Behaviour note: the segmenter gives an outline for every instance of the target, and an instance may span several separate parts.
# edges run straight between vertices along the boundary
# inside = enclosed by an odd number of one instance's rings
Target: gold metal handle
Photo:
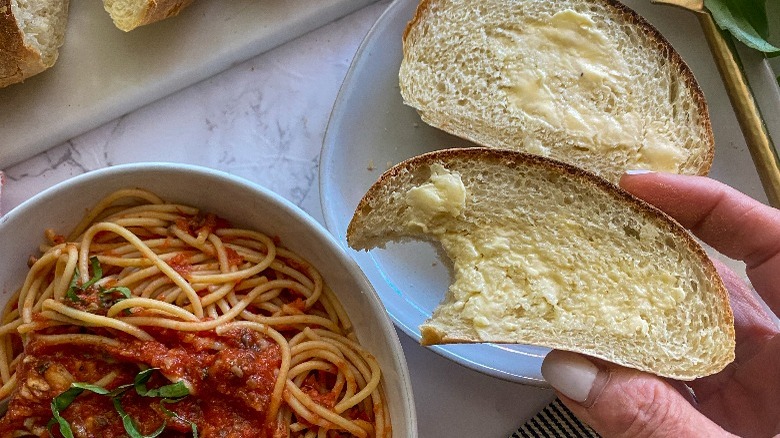
[[[715,60],[751,155],[770,205],[780,208],[780,160],[748,84],[741,66],[735,55],[735,51],[732,40],[723,34],[707,11],[696,11],[697,15]]]

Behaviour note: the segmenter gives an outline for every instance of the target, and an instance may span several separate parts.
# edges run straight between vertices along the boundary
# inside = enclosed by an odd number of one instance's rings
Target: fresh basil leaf
[[[193,438],[198,438],[198,429],[196,423],[178,415],[177,413],[167,409],[165,406],[166,403],[176,403],[182,399],[175,400],[167,399],[163,399],[160,401],[160,405],[164,413],[170,418],[175,418],[179,420],[189,424],[193,433]]]
[[[778,54],[780,49],[766,40],[769,33],[767,12],[765,0],[705,0],[705,6],[711,13],[713,18],[720,28],[730,33],[736,38],[747,46],[768,54]],[[773,23],[778,20],[772,20]]]
[[[144,435],[139,431],[135,421],[122,408],[120,398],[129,388],[134,388],[139,395],[147,397],[162,397],[161,403],[175,403],[190,394],[183,381],[150,390],[145,387],[152,375],[159,368],[149,368],[138,373],[131,384],[122,385],[112,390],[107,389],[100,386],[81,382],[72,383],[70,388],[54,398],[51,403],[53,418],[49,423],[49,430],[55,425],[59,425],[60,433],[66,438],[73,438],[73,433],[67,420],[61,417],[60,413],[69,407],[76,398],[86,390],[101,395],[111,398],[115,409],[120,416],[125,430],[131,438],[153,438],[158,436],[166,429],[167,421],[163,423],[156,431],[149,435]],[[166,415],[173,416],[190,424],[195,438],[197,437],[197,425],[162,407]]]
[[[61,393],[52,400],[52,411],[60,412],[66,409],[75,399],[79,395],[84,391],[84,388],[77,387],[74,382],[69,389]]]
[[[189,395],[189,391],[183,381],[181,381],[154,389],[147,389],[146,385],[152,374],[158,368],[150,368],[139,373],[135,378],[134,385],[137,393],[142,396],[148,397],[179,398]]]
[[[97,257],[93,255],[90,259],[93,275],[88,282],[78,287],[78,282],[80,275],[78,268],[75,269],[74,275],[70,282],[68,290],[66,292],[66,296],[71,300],[75,302],[80,301],[84,301],[75,293],[78,291],[84,291],[93,285],[103,277],[102,268]]]
[[[129,288],[122,286],[117,286],[119,287],[114,287],[106,289],[102,289],[100,292],[101,295],[107,295],[115,293],[119,293],[120,294],[125,298],[130,298],[132,294],[131,290]]]
[[[93,275],[89,281],[81,286],[81,290],[86,290],[102,278],[102,268],[97,257],[93,255],[90,259]]]
[[[52,406],[53,413],[54,415],[53,422],[50,423],[50,431],[56,423],[59,427],[60,434],[65,438],[74,438],[72,430],[69,424],[65,419],[60,416],[59,412],[54,412],[54,408]]]
[[[113,390],[108,390],[100,386],[81,382],[73,382],[69,389],[61,393],[52,400],[51,407],[54,422],[50,422],[50,427],[56,422],[60,428],[60,432],[67,438],[72,438],[73,435],[67,420],[61,417],[60,413],[69,407],[75,399],[77,397],[86,390],[101,395],[105,395],[111,397],[115,397],[123,393],[132,387],[132,384],[123,385],[118,387]]]
[[[102,395],[106,395],[112,392],[100,386],[95,385],[86,383],[78,382],[71,383],[71,387],[68,391],[72,390],[76,388],[83,390],[88,390],[97,394]]]
[[[134,386],[131,384],[122,385],[112,390],[109,390],[99,386],[80,382],[76,382],[71,384],[71,388],[79,388],[83,390],[87,390],[100,395],[105,395],[109,397],[115,397],[125,392]]]
[[[160,427],[149,435],[144,435],[139,431],[136,423],[132,417],[125,412],[118,397],[112,399],[114,407],[122,420],[124,429],[131,438],[153,438],[158,436],[166,429],[167,422],[163,422]]]
[[[75,302],[82,301],[82,299],[76,295],[76,291],[81,290],[78,286],[78,281],[80,274],[78,268],[76,268],[68,289],[66,292],[66,295],[70,300]]]
[[[134,379],[134,385],[138,393],[139,387],[145,391],[146,391],[145,385],[151,377],[154,371],[159,370],[159,368],[148,368],[138,373]],[[139,392],[140,395],[144,395],[142,394]]]
[[[181,381],[167,385],[154,389],[149,390],[143,385],[137,385],[136,390],[139,395],[147,397],[159,397],[171,399],[172,398],[180,398],[189,395],[189,391],[183,381]]]
[[[73,433],[69,423],[65,419],[61,417],[60,412],[64,411],[75,399],[79,395],[84,391],[84,389],[71,386],[72,387],[52,399],[51,405],[51,409],[53,416],[53,420],[59,427],[60,433],[66,438],[73,438]],[[53,427],[53,423],[51,421],[49,426]]]

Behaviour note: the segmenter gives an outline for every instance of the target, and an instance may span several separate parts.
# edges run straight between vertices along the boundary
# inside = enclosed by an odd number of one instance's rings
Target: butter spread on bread
[[[714,143],[706,102],[689,68],[666,40],[650,24],[622,4],[611,0],[423,0],[405,31],[399,81],[404,102],[417,109],[423,120],[431,125],[485,146],[514,149],[563,160],[594,171],[615,182],[626,169],[646,169],[689,174],[706,174],[712,164]]]
[[[707,254],[685,229],[667,215],[594,174],[559,161],[514,151],[485,148],[446,149],[415,157],[390,169],[371,187],[360,202],[346,232],[349,245],[357,250],[381,247],[391,240],[424,239],[439,242],[453,268],[453,281],[433,315],[420,327],[423,344],[490,342],[531,344],[580,352],[662,376],[688,380],[717,372],[733,360],[735,344],[733,318],[726,290]]]

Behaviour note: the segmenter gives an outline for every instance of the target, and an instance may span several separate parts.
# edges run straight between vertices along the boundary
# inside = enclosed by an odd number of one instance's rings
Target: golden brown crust
[[[47,69],[50,65],[45,64],[39,52],[25,45],[23,31],[19,28],[11,7],[10,0],[0,0],[0,88],[11,84],[20,82]]]
[[[193,0],[147,0],[145,6],[145,13],[137,20],[133,22],[121,21],[114,19],[114,24],[120,29],[124,31],[129,31],[141,26],[149,24],[173,17],[177,15],[185,8],[191,4]]]
[[[602,192],[610,196],[616,203],[627,206],[626,211],[648,220],[670,235],[676,237],[684,245],[690,259],[699,265],[709,281],[708,289],[714,296],[717,307],[719,326],[725,333],[725,339],[734,339],[733,315],[731,310],[728,293],[713,263],[701,246],[687,230],[669,215],[605,179],[587,170],[549,158],[516,151],[482,147],[469,147],[438,150],[413,157],[398,164],[387,171],[371,186],[359,203],[347,231],[347,240],[353,248],[362,249],[378,240],[375,235],[370,237],[360,236],[368,230],[364,225],[367,210],[376,205],[384,205],[389,201],[382,198],[389,194],[401,192],[409,187],[395,187],[401,181],[409,182],[409,175],[425,179],[432,163],[439,163],[450,169],[456,169],[460,172],[477,163],[493,164],[504,167],[509,171],[515,168],[520,169],[537,168],[544,171],[539,174],[555,173],[568,176],[567,180],[589,190]],[[421,345],[429,345],[447,343],[466,343],[485,342],[480,339],[452,328],[445,328],[434,325],[422,325],[421,330]],[[620,361],[619,353],[600,356],[586,346],[574,345],[563,340],[546,338],[534,340],[550,348],[560,348],[598,356],[611,361]],[[713,359],[712,369],[703,375],[700,371],[675,370],[671,377],[688,380],[717,371],[732,360],[733,356]],[[376,234],[382,230],[372,230],[367,232]]]
[[[706,99],[691,69],[667,39],[662,35],[660,31],[635,11],[617,0],[600,0],[612,7],[616,13],[623,17],[626,21],[635,25],[642,29],[647,36],[656,43],[659,52],[663,54],[670,64],[675,66],[678,73],[689,90],[701,117],[700,122],[706,136],[704,140],[708,146],[705,158],[697,174],[703,176],[708,174],[714,159],[714,137]]]
[[[178,15],[183,9],[191,4],[193,0],[151,0],[149,8],[146,14],[139,24],[139,26],[155,22]]]
[[[360,223],[364,215],[363,211],[372,204],[378,201],[383,190],[397,175],[407,172],[413,173],[414,168],[428,168],[433,162],[448,162],[454,160],[492,162],[506,167],[510,169],[523,166],[534,166],[570,175],[582,185],[589,186],[607,193],[618,202],[633,207],[634,211],[651,219],[666,231],[682,238],[687,247],[696,256],[710,278],[719,279],[719,275],[711,260],[701,246],[689,232],[673,218],[658,208],[635,196],[607,180],[587,170],[550,158],[517,151],[482,147],[470,147],[466,148],[451,148],[425,153],[406,160],[394,166],[384,173],[380,177],[369,189],[359,203],[347,230],[347,239],[351,246],[359,231]],[[720,280],[714,282],[720,301],[729,308],[728,293]]]

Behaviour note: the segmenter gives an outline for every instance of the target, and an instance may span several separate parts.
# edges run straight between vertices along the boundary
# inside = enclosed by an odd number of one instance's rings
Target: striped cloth
[[[508,438],[555,438],[559,437],[572,438],[599,438],[598,434],[579,420],[557,398],[535,416],[529,420]]]

